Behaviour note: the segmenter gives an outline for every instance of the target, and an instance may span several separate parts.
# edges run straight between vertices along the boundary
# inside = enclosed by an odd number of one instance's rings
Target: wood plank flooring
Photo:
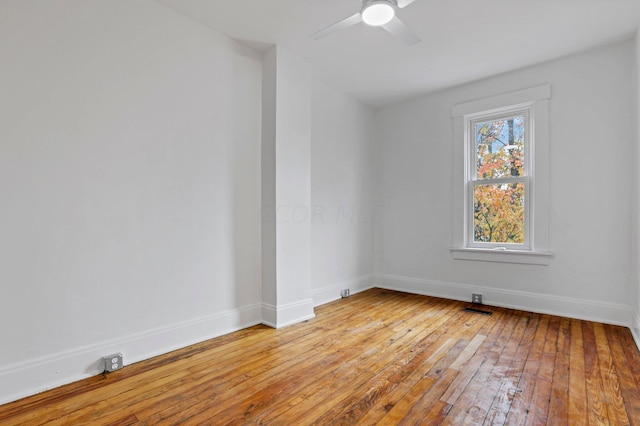
[[[112,425],[211,424],[333,425],[337,424],[390,425],[640,425],[640,354],[628,329],[610,325],[491,307],[492,317],[464,311],[465,303],[376,289],[316,308],[316,319],[278,330],[256,326],[123,368],[113,373],[98,376],[0,406],[0,425]]]

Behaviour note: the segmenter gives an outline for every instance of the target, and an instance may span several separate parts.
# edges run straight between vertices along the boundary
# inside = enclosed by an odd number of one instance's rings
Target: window
[[[531,144],[530,127],[530,107],[497,113],[484,113],[465,116],[468,128],[465,144],[468,151],[467,160],[467,182],[465,186],[468,199],[466,214],[469,247],[475,247],[525,249],[529,249],[530,233],[528,227],[530,214],[528,209],[531,204],[529,189],[530,183],[529,178],[530,168],[528,161],[530,157],[529,148]]]
[[[548,103],[550,96],[550,85],[530,89],[457,105],[452,108],[454,127],[454,246],[451,250],[455,259],[496,261],[514,263],[547,264],[551,255],[548,251]]]

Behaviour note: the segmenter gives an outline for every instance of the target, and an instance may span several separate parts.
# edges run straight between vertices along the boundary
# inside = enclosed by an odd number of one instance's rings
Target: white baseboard
[[[393,290],[470,302],[472,293],[482,293],[485,304],[489,305],[580,319],[630,327],[632,322],[633,314],[631,306],[621,304],[607,303],[552,295],[500,289],[487,287],[420,279],[408,277],[381,274],[376,276],[377,287]]]
[[[262,324],[266,325],[273,328],[277,328],[277,307],[273,305],[266,303],[262,303]]]
[[[264,303],[262,305],[262,323],[273,328],[280,328],[307,320],[315,317],[313,299],[306,299],[303,300],[277,306]]]
[[[319,306],[336,300],[341,298],[341,291],[344,289],[349,289],[351,294],[353,294],[373,288],[375,285],[375,279],[374,275],[367,275],[344,281],[317,289],[312,290],[313,301],[315,306]]]
[[[634,318],[632,326],[630,328],[636,344],[638,348],[639,352],[640,350],[640,312],[635,312],[634,314]]]
[[[200,318],[93,345],[82,347],[11,365],[0,369],[0,405],[9,402],[82,379],[102,373],[103,369],[102,356],[119,352],[123,353],[125,366],[143,360],[261,323],[261,307],[260,304],[223,312]]]

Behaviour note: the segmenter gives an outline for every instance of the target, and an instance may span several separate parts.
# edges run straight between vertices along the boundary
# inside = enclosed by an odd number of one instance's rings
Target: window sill
[[[513,250],[498,250],[479,248],[451,248],[450,250],[454,259],[464,260],[497,262],[522,264],[541,265],[548,265],[550,257],[553,257],[553,253],[549,252]]]

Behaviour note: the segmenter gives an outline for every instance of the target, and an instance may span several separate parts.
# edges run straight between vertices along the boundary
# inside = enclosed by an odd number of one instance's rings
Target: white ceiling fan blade
[[[360,12],[359,12],[355,14],[338,22],[323,29],[311,35],[312,39],[316,40],[326,36],[334,32],[347,28],[363,21],[362,20]]]
[[[381,27],[393,35],[403,40],[406,45],[410,46],[416,44],[422,40],[415,34],[398,18],[394,17],[391,21],[386,24],[382,25]]]
[[[397,0],[397,4],[398,8],[402,8],[406,7],[415,1],[416,0]]]

